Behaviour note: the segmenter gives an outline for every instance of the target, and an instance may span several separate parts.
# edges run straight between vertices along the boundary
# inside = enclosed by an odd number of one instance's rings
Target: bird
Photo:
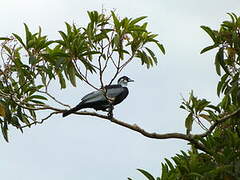
[[[107,111],[110,118],[114,115],[112,113],[114,106],[120,103],[128,96],[129,92],[127,86],[129,82],[133,82],[135,81],[126,76],[123,76],[118,79],[118,83],[113,85],[108,85],[96,91],[94,91],[84,96],[79,104],[71,109],[64,112],[63,113],[63,117],[65,117],[82,109],[88,108],[92,108],[98,111],[98,110]]]

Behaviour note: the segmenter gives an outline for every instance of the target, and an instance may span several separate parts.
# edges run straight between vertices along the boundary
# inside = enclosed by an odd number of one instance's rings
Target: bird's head
[[[128,83],[129,82],[133,82],[135,81],[126,76],[122,76],[122,77],[118,79],[118,84],[122,85],[120,86],[126,87]]]

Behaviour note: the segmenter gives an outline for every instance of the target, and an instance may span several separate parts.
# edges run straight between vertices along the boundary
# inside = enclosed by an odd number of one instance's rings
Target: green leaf
[[[0,40],[12,40],[10,38],[4,37],[0,37]]]
[[[217,95],[220,96],[221,91],[223,88],[224,83],[225,85],[226,79],[227,79],[229,75],[228,74],[224,74],[226,75],[223,75],[220,82],[218,83],[217,88]]]
[[[236,20],[237,22],[238,16],[237,18],[236,14],[232,13],[227,13],[231,18],[231,19],[234,24]]]
[[[224,96],[223,101],[222,99],[221,105],[223,109],[227,109],[229,107],[230,99],[229,95],[225,95],[227,96]]]
[[[194,118],[193,120],[193,114],[191,113],[190,112],[185,121],[185,126],[187,130],[187,134],[192,130],[192,126]]]
[[[33,103],[35,98],[36,99],[46,100],[48,99],[40,95],[34,95],[27,97],[25,100],[25,102],[32,101]],[[43,103],[42,101],[41,104]],[[39,103],[38,101],[37,103]]]
[[[17,111],[17,115],[20,120],[23,121],[22,119],[23,119],[22,115],[23,117],[22,111],[20,106],[18,106]]]
[[[69,78],[71,83],[75,88],[76,86],[76,75],[75,71],[76,71],[74,66],[72,62],[70,64],[69,62],[67,73],[68,71]]]
[[[218,75],[221,76],[221,72],[220,63],[218,59],[219,58],[215,58],[215,68]]]
[[[43,102],[38,100],[30,99],[32,100],[28,100],[30,101],[37,104],[46,104]],[[29,111],[34,112],[34,111],[29,110]]]
[[[142,169],[136,169],[143,174],[147,179],[148,177],[148,180],[155,180],[155,178],[148,172]]]
[[[146,47],[145,47],[152,58],[154,61],[156,65],[157,63],[157,59],[155,55],[152,50]]]
[[[216,44],[206,47],[205,48],[201,50],[200,54],[202,54],[206,52],[219,46],[218,44]]]
[[[141,61],[142,65],[146,64],[148,69],[149,67],[150,69],[150,65],[152,65],[152,61],[151,60],[144,51],[142,51],[138,50],[136,56],[137,57],[141,59]]]
[[[118,34],[116,34],[113,40],[114,43],[117,48],[120,48],[120,38]]]
[[[113,18],[114,24],[116,28],[116,31],[119,32],[120,28],[120,23],[118,19],[113,11],[111,11],[111,14]]]
[[[66,82],[62,74],[63,73],[57,73],[61,87],[61,89],[67,88],[66,87]]]
[[[206,33],[210,36],[214,43],[216,43],[217,39],[216,40],[215,33],[211,30],[212,29],[206,26],[199,26],[206,32],[208,32]]]
[[[67,32],[68,36],[71,36],[73,34],[71,25],[66,22],[65,23],[65,24],[67,28]]]
[[[146,16],[141,16],[143,17],[139,17],[135,19],[130,22],[130,25],[134,25],[140,21],[148,17]]]
[[[25,115],[23,115],[21,121],[30,127],[30,123],[28,119]]]
[[[146,21],[141,27],[144,29],[146,29],[148,24]]]
[[[201,99],[203,100],[198,100],[197,106],[195,108],[197,112],[201,112],[204,108],[210,104],[210,102],[205,99]]]
[[[164,55],[166,53],[165,49],[163,45],[157,42],[156,43],[157,45]]]
[[[145,51],[142,51],[142,59],[145,63],[147,66],[147,68],[150,68],[150,66],[153,66],[153,63],[151,58],[147,55]]]
[[[9,47],[5,45],[1,46],[7,51],[10,56],[13,52],[12,53],[13,50]]]
[[[161,179],[164,180],[168,180],[166,179],[170,176],[168,176],[169,172],[168,167],[166,164],[162,163],[161,164],[162,168],[162,172]]]
[[[62,31],[58,31],[64,41],[67,41],[67,35]],[[58,42],[60,43],[59,40]],[[61,42],[62,44],[62,41]]]
[[[36,114],[35,110],[29,110],[30,113],[34,120],[35,118],[36,120]],[[42,102],[38,103],[38,104],[42,104],[40,103]]]
[[[226,64],[224,61],[224,49],[222,48],[220,48],[215,57],[215,62],[219,63],[223,69],[227,74],[230,74]]]
[[[33,99],[37,99],[48,100],[46,97],[39,95],[33,95],[29,98]]]
[[[173,163],[172,165],[171,161],[166,158],[165,159],[165,160],[171,171],[172,170],[174,169]]]
[[[186,110],[186,107],[184,105],[180,105],[180,108]]]
[[[29,64],[32,64],[33,65],[37,63],[38,61],[38,60],[35,56],[31,55],[29,57]]]
[[[26,43],[27,47],[29,47],[29,43],[31,39],[32,41],[32,33],[30,32],[28,27],[27,24],[24,23],[25,30],[26,38]]]
[[[8,141],[9,143],[8,136],[8,129],[4,126],[1,124],[1,128],[3,136],[7,143]]]
[[[219,114],[221,112],[220,108],[217,106],[212,105],[208,105],[207,107],[212,109],[218,112]]]
[[[19,118],[17,116],[13,116],[12,119],[11,124],[17,128],[19,128],[22,133],[23,133],[23,129],[21,128],[21,124],[19,122]]]
[[[26,46],[21,38],[21,37],[16,34],[12,33],[15,38],[20,42],[25,49],[26,49]]]
[[[190,175],[188,176],[191,176],[195,178],[199,177],[200,178],[201,176],[201,179],[205,177],[201,175],[201,174],[193,172],[192,172],[188,174]]]

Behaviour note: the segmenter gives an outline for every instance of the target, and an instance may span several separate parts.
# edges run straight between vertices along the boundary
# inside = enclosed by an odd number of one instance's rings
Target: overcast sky
[[[201,24],[217,28],[222,21],[228,18],[226,13],[233,12],[239,15],[240,0],[204,0],[200,1],[186,0],[179,1],[151,0],[147,1],[141,0],[123,0],[119,1],[109,0],[89,0],[85,1],[75,0],[43,0],[39,1],[29,0],[1,0],[0,13],[0,21],[1,25],[0,36],[9,35],[13,33],[23,34],[24,30],[23,23],[27,23],[32,30],[37,30],[38,26],[42,27],[44,33],[49,35],[49,39],[55,39],[59,37],[57,31],[65,29],[64,22],[86,24],[87,20],[87,10],[101,10],[102,6],[108,10],[116,9],[117,14],[122,17],[131,17],[148,16],[149,27],[152,32],[159,34],[159,39],[165,46],[167,55],[158,54],[159,64],[155,67],[148,70],[137,62],[131,63],[122,74],[127,75],[136,81],[129,86],[130,93],[128,97],[123,103],[116,107],[116,117],[128,123],[135,123],[147,130],[160,133],[179,132],[184,132],[184,120],[186,113],[179,108],[181,101],[181,94],[186,97],[192,88],[198,96],[217,102],[216,91],[216,85],[218,78],[215,73],[213,52],[200,55],[201,49],[212,43],[206,33],[200,29]],[[64,119],[59,115],[38,126],[25,130],[24,134],[14,130],[10,131],[10,143],[6,143],[1,137],[1,147],[0,178],[7,180],[77,180],[81,179],[88,180],[101,180],[106,179],[123,180],[129,177],[141,179],[141,175],[135,169],[142,168],[147,170],[155,176],[160,176],[160,164],[165,158],[169,158],[183,150],[188,150],[187,143],[181,140],[158,140],[148,139],[137,133],[103,120],[97,118],[77,116],[70,116]],[[77,88],[69,88],[61,92],[57,92],[56,96],[72,106],[78,103],[87,92],[92,91],[90,87],[79,84]]]

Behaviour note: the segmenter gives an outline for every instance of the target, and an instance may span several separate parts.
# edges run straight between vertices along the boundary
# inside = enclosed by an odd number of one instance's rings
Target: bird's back
[[[110,86],[106,86],[105,89],[100,90],[92,92],[86,95],[82,98],[82,103],[86,103],[103,102],[107,102],[106,96],[111,102],[111,100],[113,101],[113,105],[117,104],[121,102],[127,97],[128,93],[128,89],[125,87],[120,86],[122,85],[108,85]]]

